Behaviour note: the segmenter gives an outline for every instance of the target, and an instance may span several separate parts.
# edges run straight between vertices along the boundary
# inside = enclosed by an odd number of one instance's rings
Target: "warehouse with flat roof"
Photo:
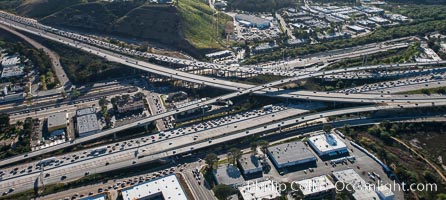
[[[125,200],[136,200],[134,199],[142,200],[159,199],[182,200],[186,200],[188,199],[177,177],[175,174],[163,177],[147,182],[127,188],[126,188],[121,191],[122,197]]]
[[[268,156],[277,169],[281,169],[287,167],[293,167],[298,165],[309,164],[315,163],[317,159],[313,154],[306,146],[303,142],[299,141],[294,141],[296,142],[291,142],[277,145],[269,147],[267,151]]]
[[[242,176],[240,171],[236,166],[228,164],[229,165],[224,165],[220,166],[215,170],[213,172],[214,178],[217,184],[223,184],[228,185],[235,188],[239,185],[243,184],[245,182]]]
[[[299,181],[295,182],[298,184],[300,192],[301,191],[304,198],[305,199],[324,199],[331,196],[333,198],[327,198],[330,199],[334,199],[336,193],[335,191],[335,187],[331,180],[325,175]]]
[[[58,112],[60,113],[54,113],[48,116],[47,123],[48,132],[50,133],[57,130],[61,129],[65,129],[67,126],[68,121],[67,118],[67,113],[63,112]]]
[[[357,173],[352,169],[348,169],[341,171],[333,172],[333,176],[335,180],[336,181],[344,183],[345,185],[352,186],[352,187],[354,191],[352,195],[353,199],[358,200],[376,200],[380,199],[375,191],[373,187],[368,186],[368,183]],[[336,184],[337,186],[340,185],[341,187],[341,184]]]
[[[314,150],[318,155],[320,157],[322,157],[329,156],[329,157],[341,155],[348,154],[348,150],[347,147],[344,142],[343,142],[334,134],[321,134],[319,135],[313,136],[308,139],[308,143]]]
[[[275,184],[272,180],[265,180],[267,181],[263,181],[259,182],[255,181],[250,182],[246,185],[239,187],[238,189],[243,199],[244,200],[251,200],[270,199],[274,199],[281,196]]]
[[[81,200],[106,200],[106,195],[104,194],[97,194],[99,195],[85,197],[80,199]]]
[[[270,21],[267,19],[262,18],[251,15],[241,14],[237,14],[235,17],[235,19],[239,22],[243,22],[245,25],[247,21],[250,25],[251,25],[260,29],[267,28],[270,26]]]
[[[359,33],[366,32],[366,29],[362,27],[354,25],[350,25],[346,27],[348,28],[348,29],[356,33]]]
[[[20,76],[24,75],[24,66],[19,65],[15,65],[13,66],[7,66],[3,67],[3,68],[1,76],[2,78],[6,78]]]
[[[81,137],[82,137],[90,135],[95,133],[99,131],[100,129],[96,114],[86,114],[88,115],[83,115],[76,118],[77,126],[77,130],[80,138]]]
[[[19,64],[20,64],[20,59],[18,55],[7,55],[2,57],[1,62],[2,67],[6,67],[15,66]]]
[[[385,185],[382,185],[376,188],[376,192],[380,198],[382,200],[393,200],[394,198],[394,194],[390,188]]]
[[[262,174],[262,166],[259,160],[256,155],[250,154],[245,154],[238,160],[238,164],[242,172],[245,177],[248,176],[256,174]]]
[[[92,114],[96,112],[96,109],[93,107],[89,107],[85,108],[79,109],[76,111],[76,116],[80,116],[90,114]]]

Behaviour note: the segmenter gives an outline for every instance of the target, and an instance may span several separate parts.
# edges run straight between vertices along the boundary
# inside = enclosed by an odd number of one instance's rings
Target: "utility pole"
[[[218,29],[219,23],[218,25],[219,21],[219,12],[217,11],[212,15],[215,16],[216,14],[217,18],[215,21],[215,29],[216,33],[215,38],[216,43],[218,40],[217,41],[218,35],[218,31],[219,27]]]

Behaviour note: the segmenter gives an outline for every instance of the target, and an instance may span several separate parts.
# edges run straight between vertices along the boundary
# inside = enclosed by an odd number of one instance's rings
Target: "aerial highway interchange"
[[[412,84],[420,88],[445,86],[446,82],[442,78],[446,61],[440,61],[370,65],[326,70],[304,70],[294,66],[290,69],[283,69],[274,65],[269,69],[252,66],[230,66],[157,55],[124,48],[82,35],[61,30],[46,26],[32,20],[10,14],[5,12],[0,12],[0,22],[7,27],[60,43],[129,67],[168,78],[224,90],[229,92],[225,94],[179,108],[175,108],[120,126],[103,130],[97,133],[24,154],[0,160],[1,171],[0,192],[6,195],[26,191],[47,184],[54,184],[66,179],[73,180],[92,174],[102,173],[185,154],[249,136],[270,133],[280,134],[282,128],[295,127],[305,127],[313,123],[322,124],[325,118],[352,114],[420,108],[441,107],[446,105],[446,96],[438,94],[427,95],[423,94],[397,94],[395,93],[413,90]],[[250,94],[303,102],[298,105],[283,105],[274,107],[271,111],[253,110],[239,118],[234,115],[218,118],[218,123],[205,125],[201,124],[172,129],[149,136],[139,137],[55,156],[48,158],[46,155],[66,148],[89,142],[133,128],[145,126],[155,121],[220,102]],[[362,86],[334,91],[319,91],[289,90],[282,87],[287,84],[312,78],[355,79],[369,79],[373,77],[392,77],[398,79],[379,83],[373,87]],[[174,69],[147,61],[152,58],[163,62],[236,73],[279,75],[286,77],[279,80],[257,85],[230,81],[222,77],[216,78]],[[325,104],[329,105],[346,103],[356,105],[326,110]],[[405,44],[387,45],[388,49],[408,47],[406,43]],[[40,163],[50,159],[52,164],[48,166]],[[72,86],[65,81],[63,86],[67,89]],[[358,56],[350,52],[345,58]],[[439,76],[438,80],[429,78],[433,75]],[[346,55],[341,55],[332,59],[341,59]],[[105,151],[96,155],[95,151]],[[379,47],[376,51],[384,51]],[[330,59],[323,59],[329,63]]]

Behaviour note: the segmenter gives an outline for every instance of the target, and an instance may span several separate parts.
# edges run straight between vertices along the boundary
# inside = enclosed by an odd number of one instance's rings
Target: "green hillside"
[[[196,47],[200,49],[213,48],[221,48],[220,44],[214,39],[218,37],[220,39],[223,34],[223,30],[224,24],[228,21],[232,20],[230,17],[222,14],[215,14],[213,10],[203,2],[199,0],[179,0],[179,12],[182,19],[181,23],[182,31],[187,41]],[[216,26],[218,20],[218,34]]]
[[[145,1],[132,1],[112,2],[98,1],[74,0],[27,0],[16,8],[16,12],[21,15],[37,18],[40,22],[51,26],[96,32],[128,37],[143,39],[180,49],[196,56],[200,56],[207,52],[222,48],[221,42],[223,37],[224,24],[232,18],[219,14],[219,20],[212,9],[202,0],[180,0],[177,6],[163,4],[150,4]],[[217,31],[217,20],[218,22],[218,34]]]
[[[16,8],[16,12],[20,15],[35,18],[39,18],[47,16],[66,7],[73,5],[79,4],[80,3],[87,2],[87,0],[25,0]]]

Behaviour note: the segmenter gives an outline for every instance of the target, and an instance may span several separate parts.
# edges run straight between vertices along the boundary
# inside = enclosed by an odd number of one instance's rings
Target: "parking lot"
[[[312,148],[308,147],[314,154],[317,159],[317,167],[314,167],[302,170],[296,171],[290,171],[287,173],[281,175],[274,166],[269,159],[266,159],[271,168],[268,173],[264,173],[263,177],[266,177],[277,181],[288,182],[298,181],[308,179],[319,176],[324,175],[330,175],[336,171],[341,171],[347,169],[352,169],[356,171],[366,182],[373,184],[378,183],[378,181],[383,181],[379,184],[388,183],[393,183],[393,181],[389,179],[379,164],[360,150],[355,147],[351,145],[349,141],[345,139],[340,138],[347,146],[349,151],[350,157],[354,157],[350,162],[348,158],[338,159],[338,162],[330,162],[333,160],[322,161],[313,150]],[[395,195],[395,199],[403,199],[403,191],[394,191]],[[319,131],[320,132],[310,133],[308,134],[318,134],[323,133]]]

